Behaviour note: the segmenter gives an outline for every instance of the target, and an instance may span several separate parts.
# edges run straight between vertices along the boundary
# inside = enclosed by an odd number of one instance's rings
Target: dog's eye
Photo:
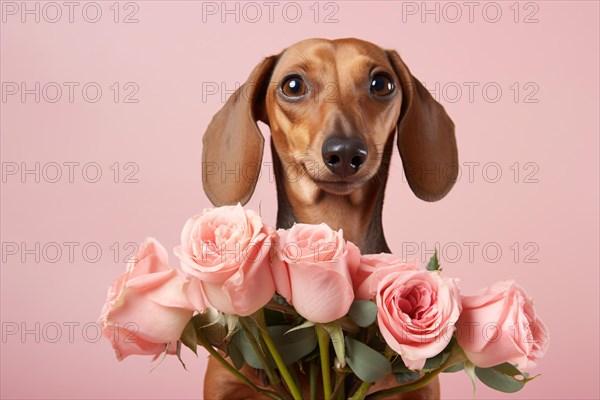
[[[288,97],[300,97],[306,94],[307,89],[305,84],[303,80],[299,77],[288,77],[283,83],[281,87],[283,94]]]
[[[393,81],[388,75],[384,74],[378,74],[373,77],[371,82],[370,89],[371,93],[375,94],[379,96],[385,96],[393,92],[395,88],[395,85]]]

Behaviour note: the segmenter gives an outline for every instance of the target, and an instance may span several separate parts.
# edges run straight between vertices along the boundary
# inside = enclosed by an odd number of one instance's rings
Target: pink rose
[[[546,326],[536,314],[532,299],[528,297],[524,290],[511,280],[497,283],[473,296],[466,296],[462,298],[463,311],[457,326],[457,335],[458,341],[469,359],[475,365],[483,368],[490,367],[507,362],[517,366],[522,371],[526,371],[536,366],[535,361],[544,355],[549,343],[549,334]]]
[[[141,246],[133,261],[129,262],[125,273],[118,278],[111,286],[99,322],[103,330],[103,335],[111,341],[119,361],[132,354],[151,355],[159,355],[167,349],[170,354],[174,354],[177,343],[186,324],[191,320],[194,308],[185,296],[186,284],[184,278],[168,265],[168,256],[164,247],[153,238],[148,238]]]
[[[351,270],[356,270],[360,260],[360,252],[355,245],[344,240],[342,231],[335,232],[325,224],[320,225],[296,224],[289,230],[278,230],[277,254],[272,266],[277,292],[293,305],[298,313],[311,322],[320,323],[327,323],[342,317],[347,313],[354,298],[351,276]]]
[[[461,308],[459,291],[454,280],[443,277],[439,271],[412,270],[408,269],[403,271],[392,271],[382,278],[377,288],[376,301],[378,308],[378,325],[383,336],[388,345],[401,356],[406,366],[411,369],[416,370],[422,369],[427,358],[433,357],[440,353],[449,343],[455,329],[454,325],[459,317]]]
[[[385,253],[362,255],[358,269],[353,273],[352,277],[355,295],[355,300],[370,300],[375,298],[379,281],[387,274],[391,271],[396,270],[400,271],[409,270],[417,270],[416,266],[410,263],[406,263],[400,258],[395,255]]]
[[[180,236],[182,244],[175,249],[175,253],[180,260],[183,271],[193,278],[190,287],[195,289],[196,293],[203,292],[210,304],[223,313],[247,316],[255,312],[269,302],[275,292],[275,287],[268,258],[271,245],[270,236],[274,229],[264,226],[260,217],[254,211],[245,211],[240,204],[234,206],[227,206],[205,210],[187,221]]]

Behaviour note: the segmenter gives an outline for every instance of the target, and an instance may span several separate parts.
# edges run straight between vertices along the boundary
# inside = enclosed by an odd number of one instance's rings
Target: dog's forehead
[[[368,68],[378,65],[390,65],[385,51],[375,44],[357,39],[339,39],[335,40],[319,39],[307,39],[288,47],[281,55],[274,72],[275,77],[295,69],[302,71],[313,71],[321,74],[335,71],[338,65],[344,65],[350,68]]]

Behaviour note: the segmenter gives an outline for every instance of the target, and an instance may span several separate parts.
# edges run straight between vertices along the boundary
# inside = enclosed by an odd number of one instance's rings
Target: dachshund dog
[[[294,44],[277,55],[266,58],[252,71],[247,81],[232,95],[210,123],[203,138],[203,185],[208,198],[216,206],[249,202],[260,173],[264,143],[257,120],[269,125],[278,201],[277,228],[290,228],[295,222],[315,224],[326,222],[333,230],[343,229],[345,238],[356,244],[364,254],[390,252],[382,229],[382,207],[395,134],[406,177],[414,194],[425,201],[436,201],[445,196],[453,186],[458,174],[458,157],[453,123],[443,108],[411,73],[396,51],[383,49],[369,42],[350,38],[333,40],[310,39]],[[204,389],[206,399],[248,399],[261,398],[213,360],[209,360]],[[394,397],[400,399],[439,399],[439,380],[419,390]],[[391,376],[373,386],[370,392],[395,385],[395,378]],[[257,375],[246,366],[241,371],[258,383]]]

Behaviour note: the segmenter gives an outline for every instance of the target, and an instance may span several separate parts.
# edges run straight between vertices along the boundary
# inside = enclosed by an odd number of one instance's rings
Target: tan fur
[[[394,131],[398,133],[398,147],[410,187],[417,196],[428,201],[440,199],[450,190],[459,171],[453,123],[442,108],[412,74],[395,51],[386,51],[371,43],[356,39],[309,39],[293,45],[278,55],[269,57],[256,67],[245,84],[232,96],[213,119],[204,136],[203,163],[204,167],[203,180],[205,191],[214,205],[246,203],[254,191],[262,157],[264,140],[256,124],[259,119],[269,125],[274,150],[281,163],[278,196],[284,199],[293,213],[294,221],[315,224],[324,222],[334,229],[343,229],[345,238],[355,243],[363,250],[371,248],[387,248],[386,244],[373,246],[374,235],[367,230],[380,215]],[[368,155],[365,163],[356,174],[340,180],[324,164],[321,152],[323,141],[332,135],[358,136],[366,143]],[[261,398],[226,371],[224,367],[210,360],[205,381],[205,399],[256,399]],[[300,75],[308,86],[307,97],[299,101],[287,101],[280,93],[281,82],[291,74]],[[397,90],[386,99],[378,98],[368,91],[373,71],[383,72],[393,78]],[[393,397],[397,399],[440,399],[439,383],[437,379],[423,389]],[[239,177],[215,173],[215,167],[232,171],[240,167],[245,173]],[[395,377],[391,376],[373,387],[371,391],[395,385]],[[243,373],[258,383],[255,373],[245,366]],[[440,177],[425,172],[437,167],[445,171]],[[381,232],[381,240],[385,242],[380,222],[375,231]],[[302,374],[303,388],[308,386]]]
[[[402,101],[401,93],[388,102],[377,101],[369,92],[369,70],[374,63],[393,77],[394,71],[388,60],[384,51],[369,43],[356,40],[327,41],[318,39],[303,41],[291,47],[281,55],[271,77],[271,82],[278,82],[290,72],[301,71],[311,83],[313,92],[308,95],[312,98],[300,106],[283,101],[276,93],[277,84],[270,84],[266,107],[273,143],[285,167],[283,171],[291,171],[294,175],[285,180],[286,195],[299,220],[308,223],[319,223],[325,221],[334,229],[343,228],[346,238],[360,245],[375,204],[372,197],[377,191],[370,185],[365,185],[377,171],[381,163],[383,149],[389,137],[395,130],[399,115]],[[339,128],[346,132],[360,134],[367,146],[369,156],[366,163],[352,180],[347,190],[336,193],[321,187],[316,181],[336,180],[324,164],[321,154],[321,147],[325,138],[332,134],[343,134]],[[297,171],[304,169],[307,173],[298,177]]]

